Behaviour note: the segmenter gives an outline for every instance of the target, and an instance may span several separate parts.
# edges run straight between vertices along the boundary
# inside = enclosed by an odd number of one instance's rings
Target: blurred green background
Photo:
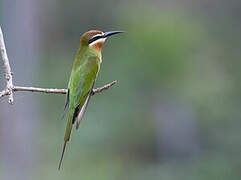
[[[43,87],[66,88],[74,57],[78,47],[81,34],[91,29],[98,29],[103,31],[124,30],[128,33],[112,37],[107,40],[103,48],[103,64],[97,80],[96,88],[117,79],[117,84],[108,90],[92,97],[80,129],[73,132],[71,140],[65,154],[62,170],[57,170],[58,162],[61,154],[66,121],[61,119],[65,102],[65,95],[56,95],[20,92],[14,93],[15,103],[12,107],[7,102],[7,97],[0,100],[0,179],[37,180],[44,179],[55,180],[69,179],[130,180],[186,180],[241,179],[241,85],[240,81],[241,55],[241,2],[237,0],[201,0],[145,0],[89,1],[65,0],[0,0],[0,20],[14,77],[14,85]],[[0,90],[5,86],[3,68],[0,62]]]

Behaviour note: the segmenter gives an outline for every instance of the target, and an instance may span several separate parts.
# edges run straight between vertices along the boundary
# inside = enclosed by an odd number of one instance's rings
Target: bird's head
[[[123,33],[125,31],[116,31],[104,32],[97,30],[92,30],[87,32],[82,35],[80,40],[81,42],[81,44],[86,45],[92,47],[97,50],[101,52],[102,46],[104,43],[107,37],[111,36],[115,34]]]

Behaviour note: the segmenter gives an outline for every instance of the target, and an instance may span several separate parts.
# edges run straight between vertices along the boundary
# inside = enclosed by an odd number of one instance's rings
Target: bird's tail
[[[73,116],[71,115],[68,119],[68,121],[66,127],[64,139],[63,152],[62,150],[61,158],[60,160],[58,169],[60,170],[63,159],[64,154],[67,143],[69,141],[72,129],[72,120]]]
[[[59,163],[58,170],[60,170],[62,163],[65,150],[66,146],[68,141],[64,141],[63,150],[61,156],[60,162]]]

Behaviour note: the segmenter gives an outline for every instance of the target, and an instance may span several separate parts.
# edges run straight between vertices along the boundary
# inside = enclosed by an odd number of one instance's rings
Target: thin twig
[[[0,48],[3,64],[4,69],[5,73],[6,85],[6,89],[2,91],[0,91],[0,98],[1,98],[8,95],[9,97],[9,103],[12,104],[13,104],[13,93],[18,91],[37,92],[45,93],[60,94],[67,94],[67,89],[46,88],[27,87],[17,86],[15,86],[13,85],[12,74],[9,62],[5,45],[2,30],[0,26]],[[92,95],[103,91],[104,90],[108,89],[115,84],[116,84],[117,81],[114,81],[110,83],[105,85],[105,86],[94,89],[93,90],[91,94]]]
[[[59,94],[67,94],[67,89],[63,89],[49,88],[43,88],[29,87],[13,86],[12,91],[16,92],[17,91],[37,92],[46,93]],[[102,91],[107,89],[114,85],[117,81],[116,80],[112,82],[105,85],[105,86],[94,89],[93,90],[91,95],[95,95],[94,94],[102,92]],[[8,94],[8,92],[3,92],[3,95],[2,96],[4,96]],[[1,97],[1,91],[0,93],[0,97]]]
[[[14,86],[13,89],[13,91],[21,91],[36,92],[48,93],[61,94],[67,94],[67,89],[63,89],[43,88],[30,87],[26,87]]]
[[[108,89],[112,86],[118,82],[116,80],[110,83],[105,85],[105,86],[94,89],[93,90],[91,95],[93,95],[97,93],[102,92],[104,90]]]
[[[3,64],[5,73],[6,85],[6,90],[8,91],[9,99],[9,103],[12,104],[13,104],[13,96],[12,87],[13,89],[12,75],[10,66],[8,58],[6,49],[4,41],[3,34],[1,27],[0,28],[0,48]]]

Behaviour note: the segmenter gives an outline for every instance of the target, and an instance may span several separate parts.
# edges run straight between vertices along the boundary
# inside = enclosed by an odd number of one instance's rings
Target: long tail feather
[[[64,141],[63,150],[61,156],[60,162],[59,163],[58,170],[60,170],[63,159],[64,154],[67,142],[68,141]]]

